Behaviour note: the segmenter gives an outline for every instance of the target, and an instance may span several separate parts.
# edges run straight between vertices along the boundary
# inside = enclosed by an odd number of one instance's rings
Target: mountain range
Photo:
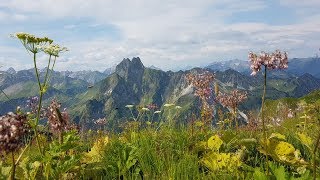
[[[289,68],[286,70],[280,72],[280,73],[285,74],[283,73],[284,71],[286,76],[284,78],[295,76],[300,76],[306,73],[308,73],[318,78],[320,78],[320,71],[318,67],[320,67],[320,58],[318,57],[310,57],[308,58],[293,58],[289,60]],[[239,72],[246,74],[250,74],[250,64],[248,60],[246,61],[238,59],[232,59],[234,60],[221,61],[217,61],[210,64],[204,67],[204,68],[208,68],[213,70],[216,71],[224,71],[228,69],[233,69]],[[279,72],[271,72],[277,76],[279,76]]]
[[[59,72],[54,70],[48,91],[44,98],[44,105],[48,105],[52,98],[56,98],[62,103],[63,107],[67,107],[70,114],[73,120],[80,123],[86,127],[93,127],[93,119],[105,117],[108,119],[109,125],[114,126],[119,123],[130,119],[131,113],[126,106],[130,104],[145,107],[150,104],[155,104],[162,112],[158,116],[168,116],[171,112],[162,106],[167,103],[172,103],[182,107],[176,115],[175,119],[185,122],[194,114],[198,115],[200,102],[193,94],[193,89],[187,82],[185,78],[186,74],[201,72],[205,69],[200,68],[194,68],[190,70],[173,72],[169,71],[166,72],[154,67],[145,67],[142,63],[139,57],[130,59],[126,58],[116,66],[114,70],[105,71],[104,73],[96,71],[81,71],[75,72],[65,71]],[[228,91],[235,88],[242,89],[248,93],[248,100],[240,106],[240,110],[244,112],[251,109],[258,109],[261,103],[261,97],[263,77],[260,73],[254,77],[249,75],[249,67],[246,61],[235,60],[223,62],[214,63],[204,68],[215,74],[215,78],[221,91]],[[267,99],[276,99],[286,97],[300,97],[314,90],[320,89],[320,79],[316,78],[317,73],[314,67],[310,73],[303,73],[307,68],[320,60],[313,58],[304,60],[294,60],[289,64],[293,66],[293,70],[289,69],[285,71],[277,71],[268,74],[267,95]],[[12,67],[6,71],[1,71],[0,80],[0,87],[8,96],[10,100],[3,94],[0,95],[0,115],[12,110],[18,105],[25,108],[26,101],[31,97],[37,95],[38,89],[33,69],[16,71]],[[300,64],[301,69],[295,68],[295,63],[307,62],[305,66]],[[41,70],[40,77],[44,78],[44,70]],[[136,116],[138,113],[135,109],[132,113]]]

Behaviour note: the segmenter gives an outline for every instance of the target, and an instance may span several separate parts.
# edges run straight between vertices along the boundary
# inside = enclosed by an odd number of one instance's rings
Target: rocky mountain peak
[[[123,59],[123,61],[119,64],[116,67],[115,73],[119,75],[119,76],[123,78],[128,79],[129,75],[131,77],[138,77],[142,76],[145,68],[141,61],[139,57],[135,57],[131,60],[127,58]]]
[[[5,71],[10,74],[15,74],[16,72],[17,71],[13,68],[11,67],[7,69],[9,70]]]

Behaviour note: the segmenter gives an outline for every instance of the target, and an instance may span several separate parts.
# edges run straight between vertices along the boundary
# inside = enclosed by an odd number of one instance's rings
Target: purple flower
[[[25,134],[29,131],[30,127],[28,124],[26,115],[21,115],[10,112],[10,113],[0,117],[0,151],[11,152],[12,152],[19,149],[23,144],[23,138]]]

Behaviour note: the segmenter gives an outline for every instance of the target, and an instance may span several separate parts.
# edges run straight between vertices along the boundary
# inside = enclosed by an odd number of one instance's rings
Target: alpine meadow
[[[280,180],[299,180],[320,179],[320,56],[318,58],[320,25],[319,21],[319,1],[278,0],[267,2],[260,0],[233,0],[223,2],[208,0],[200,2],[194,0],[178,1],[136,0],[104,1],[94,0],[89,2],[81,0],[70,1],[52,0],[35,2],[27,0],[4,0],[0,5],[0,22],[3,26],[0,31],[0,78],[0,179],[86,179],[183,180],[204,179],[231,180],[235,179]]]

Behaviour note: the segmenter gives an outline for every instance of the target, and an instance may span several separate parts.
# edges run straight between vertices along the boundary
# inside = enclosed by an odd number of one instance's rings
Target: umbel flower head
[[[60,45],[56,44],[48,44],[50,45],[41,46],[41,45],[37,47],[40,49],[45,53],[49,55],[56,56],[54,57],[59,57],[59,55],[60,53],[68,51],[69,50],[65,47],[60,47]]]
[[[0,117],[0,151],[8,152],[12,152],[19,149],[23,144],[22,140],[24,136],[29,130],[30,128],[28,124],[26,115],[21,115],[10,112],[10,113]]]
[[[284,69],[288,68],[288,57],[286,52],[282,52],[278,50],[274,51],[276,52],[270,53],[262,52],[258,55],[252,52],[249,53],[248,57],[251,64],[250,69],[251,67],[252,72],[251,75],[256,75],[256,73],[260,71],[262,66],[264,66],[270,70],[273,69]]]
[[[135,106],[130,104],[128,105],[127,105],[124,107],[131,109]]]
[[[234,90],[229,94],[219,93],[216,98],[216,100],[220,102],[224,107],[228,107],[233,109],[237,107],[239,104],[247,99],[247,94],[239,91],[240,90]]]
[[[52,43],[53,41],[54,40],[47,38],[49,37],[37,37],[34,35],[27,33],[22,32],[18,32],[10,35],[11,37],[19,39],[25,48],[29,51],[33,53],[37,53],[40,51],[39,46],[44,46]]]

